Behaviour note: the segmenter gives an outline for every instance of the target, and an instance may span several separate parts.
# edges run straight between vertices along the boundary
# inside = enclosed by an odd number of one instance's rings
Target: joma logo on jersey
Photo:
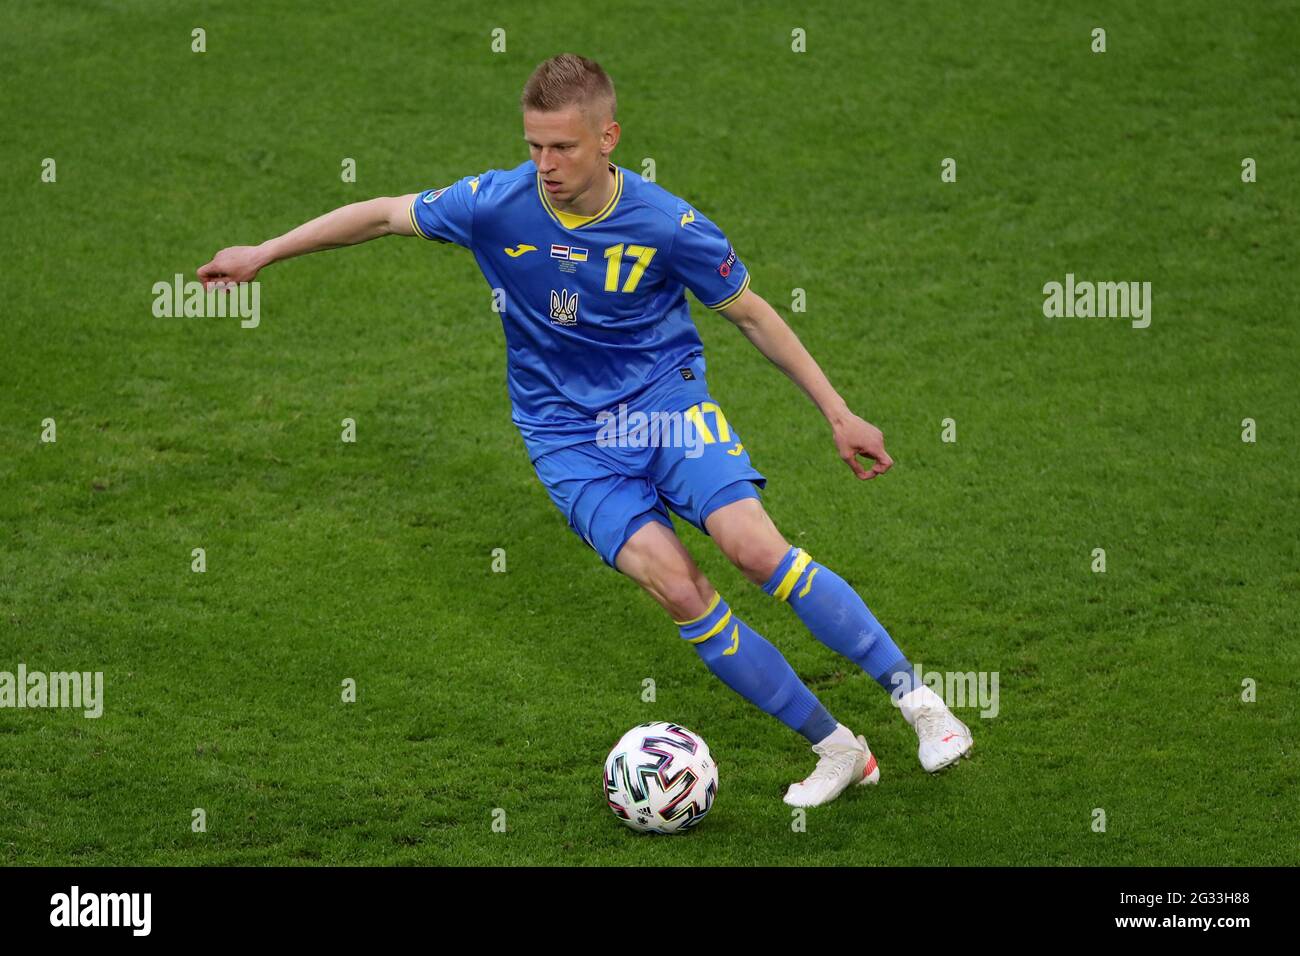
[[[588,260],[588,249],[563,245],[551,244],[551,257],[557,259],[579,262]]]
[[[551,290],[550,297],[550,318],[552,323],[565,326],[573,326],[577,324],[578,314],[579,293],[567,290]]]

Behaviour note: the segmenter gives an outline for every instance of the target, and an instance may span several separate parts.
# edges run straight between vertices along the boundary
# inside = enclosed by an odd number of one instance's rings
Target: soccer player
[[[803,389],[829,423],[838,455],[861,480],[875,479],[893,465],[879,430],[853,413],[785,322],[751,287],[749,271],[719,228],[694,206],[609,160],[620,138],[614,86],[597,62],[566,53],[540,63],[525,85],[521,102],[529,160],[510,170],[490,169],[441,188],[343,206],[258,246],[227,247],[197,271],[206,287],[251,281],[262,268],[284,259],[394,234],[467,247],[502,305],[511,411],[538,477],[572,529],[609,565],[637,582],[660,604],[705,665],[729,687],[806,738],[819,760],[809,777],[788,787],[785,803],[810,807],[831,801],[852,784],[876,784],[880,768],[865,739],[832,717],[772,644],[746,624],[703,575],[672,528],[670,510],[710,536],[731,562],[767,595],[788,604],[814,637],[859,666],[885,689],[919,736],[918,759],[927,772],[942,769],[972,751],[972,734],[936,693],[915,678],[912,666],[860,597],[841,577],[784,539],[760,502],[764,483],[738,433],[709,392],[701,340],[691,319],[685,289],[736,325],[758,350]]]

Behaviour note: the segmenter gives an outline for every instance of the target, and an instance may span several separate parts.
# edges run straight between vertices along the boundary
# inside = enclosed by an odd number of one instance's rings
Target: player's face
[[[571,203],[601,181],[607,170],[609,154],[617,140],[618,124],[608,119],[599,132],[575,105],[559,111],[549,112],[528,111],[524,112],[524,129],[531,156],[543,179],[543,186],[553,201],[559,205]]]

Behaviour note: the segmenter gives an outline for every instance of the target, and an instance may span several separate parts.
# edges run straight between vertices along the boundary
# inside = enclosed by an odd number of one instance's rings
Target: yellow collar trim
[[[557,209],[552,205],[542,183],[540,172],[536,176],[536,187],[544,208],[551,217],[564,228],[574,230],[597,223],[609,217],[617,205],[623,190],[623,171],[611,163],[608,167],[616,174],[615,187],[609,201],[598,213],[588,216],[565,212]]]

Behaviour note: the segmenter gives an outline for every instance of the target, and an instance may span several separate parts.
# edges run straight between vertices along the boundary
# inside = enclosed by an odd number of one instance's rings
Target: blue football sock
[[[725,601],[715,594],[712,604],[703,616],[689,622],[677,622],[682,637],[691,643],[710,670],[728,686],[767,713],[772,715],[813,743],[819,743],[837,728],[837,722],[798,677],[778,649],[733,614]]]
[[[856,663],[884,688],[897,696],[910,692],[916,685],[913,667],[853,588],[831,570],[813,560],[803,549],[792,547],[763,588],[765,592],[789,603],[799,618],[819,641]]]

